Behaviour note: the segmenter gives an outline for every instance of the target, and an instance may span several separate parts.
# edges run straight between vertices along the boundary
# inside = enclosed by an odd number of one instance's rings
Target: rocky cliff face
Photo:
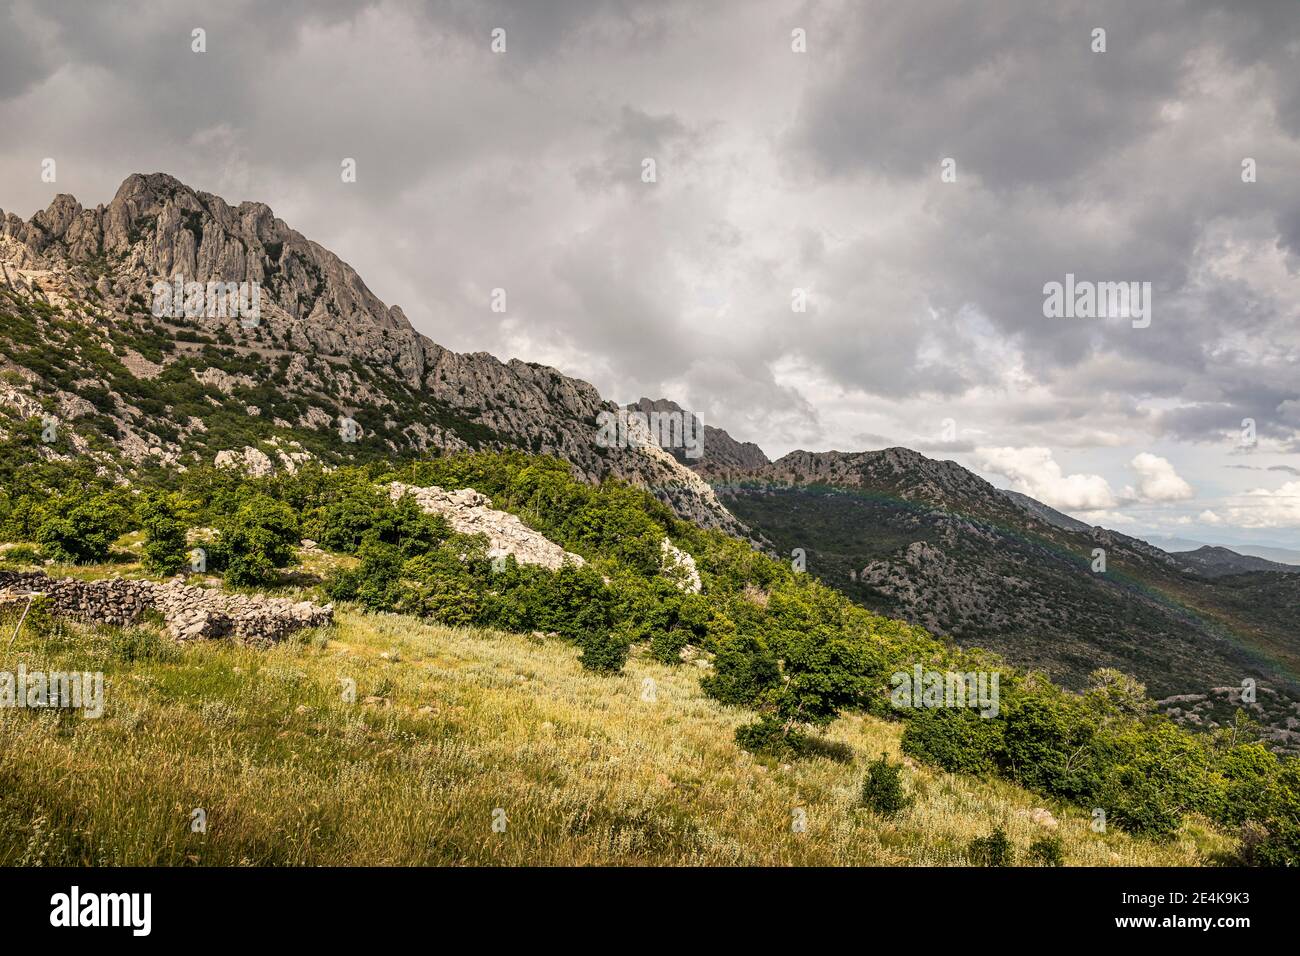
[[[1258,557],[1240,554],[1227,548],[1212,546],[1203,546],[1193,551],[1176,553],[1171,556],[1179,565],[1195,573],[1211,578],[1215,578],[1248,572],[1275,572],[1283,574],[1300,574],[1300,566],[1288,565]]]
[[[889,491],[903,500],[939,508],[959,506],[966,511],[977,510],[997,514],[1011,512],[1011,506],[998,489],[954,462],[933,459],[905,447],[892,447],[881,450],[849,453],[835,451],[820,453],[794,451],[774,462],[760,474],[770,482],[794,485],[823,484],[846,488],[866,488]]]
[[[62,454],[99,454],[108,468],[115,457],[136,461],[151,457],[183,467],[226,453],[247,459],[249,447],[276,462],[267,441],[294,442],[319,458],[346,460],[363,447],[396,455],[480,448],[514,448],[566,458],[586,480],[620,477],[648,488],[684,518],[740,535],[745,531],[700,477],[661,449],[603,448],[597,442],[597,414],[616,409],[589,384],[535,363],[450,352],[413,330],[400,308],[383,304],[346,262],[287,226],[262,203],[231,204],[162,174],[129,176],[110,203],[89,210],[65,194],[27,221],[0,211],[0,298],[2,367],[10,373],[0,385],[0,437],[43,409],[66,423],[94,420],[96,429],[68,428]],[[255,323],[235,316],[156,314],[153,285],[179,276],[187,282],[255,283],[261,309]]]

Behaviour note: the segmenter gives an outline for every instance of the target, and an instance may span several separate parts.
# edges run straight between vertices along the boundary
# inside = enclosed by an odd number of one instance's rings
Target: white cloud
[[[1214,525],[1221,525],[1224,519],[1212,510],[1206,509],[1198,516],[1197,521],[1203,524]]]
[[[1261,488],[1253,489],[1237,500],[1241,503],[1229,507],[1230,520],[1239,526],[1247,528],[1271,528],[1300,527],[1300,480],[1284,483],[1276,492]]]
[[[1144,451],[1131,460],[1131,466],[1139,474],[1137,490],[1130,496],[1147,503],[1186,500],[1194,497],[1194,492],[1190,485],[1177,474],[1173,466],[1168,460]]]
[[[1076,511],[1074,516],[1088,524],[1112,528],[1136,524],[1135,519],[1120,512],[1105,510]]]
[[[1105,477],[1093,474],[1063,474],[1059,464],[1054,461],[1051,450],[1044,447],[999,447],[976,449],[981,468],[1006,476],[1021,491],[1051,506],[1065,510],[1094,511],[1111,508],[1116,504],[1116,498]]]

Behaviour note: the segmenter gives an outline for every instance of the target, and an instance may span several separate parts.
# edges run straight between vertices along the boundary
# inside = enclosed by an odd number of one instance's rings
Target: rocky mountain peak
[[[953,461],[933,459],[908,448],[896,446],[880,450],[857,452],[822,452],[794,451],[772,463],[764,472],[765,477],[782,484],[822,484],[850,488],[869,488],[895,495],[902,499],[968,512],[1002,512],[1010,506],[1007,500],[990,484]]]
[[[704,438],[702,454],[696,459],[687,458],[681,449],[668,449],[678,461],[690,467],[710,480],[723,482],[738,478],[769,465],[771,461],[756,443],[736,441],[727,431],[704,422],[703,427]],[[670,399],[651,399],[643,397],[625,407],[630,411],[637,411],[648,415],[653,412],[672,412],[692,414]]]
[[[597,442],[599,412],[616,409],[589,384],[542,365],[516,360],[504,363],[487,353],[455,354],[417,333],[399,307],[384,304],[345,261],[290,227],[262,202],[232,204],[162,173],[128,175],[108,204],[87,209],[64,193],[28,221],[0,213],[0,336],[11,316],[24,339],[8,343],[0,366],[26,385],[7,385],[0,395],[0,433],[9,417],[29,418],[42,399],[85,428],[70,428],[77,454],[109,440],[116,450],[100,452],[105,468],[115,459],[213,462],[221,452],[248,460],[251,450],[272,461],[275,442],[286,441],[347,461],[353,451],[337,437],[340,420],[364,420],[356,434],[395,455],[489,447],[518,449],[564,458],[588,481],[613,476],[646,486],[684,518],[744,536],[745,531],[701,477],[661,448],[603,448]],[[255,321],[213,312],[152,314],[154,285],[180,277],[187,283],[256,284],[261,312]]]

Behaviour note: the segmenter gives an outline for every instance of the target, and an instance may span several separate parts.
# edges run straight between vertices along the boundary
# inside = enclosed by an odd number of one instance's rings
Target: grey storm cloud
[[[255,199],[353,264],[376,292],[442,345],[552,363],[624,402],[642,394],[684,399],[740,438],[804,447],[874,435],[925,433],[915,406],[938,402],[965,421],[993,406],[1005,428],[1044,431],[1059,423],[1062,443],[1125,429],[1188,443],[1216,441],[1253,416],[1261,434],[1294,444],[1300,435],[1300,295],[1300,5],[1293,0],[1083,0],[895,3],[789,0],[704,4],[623,0],[207,3],[13,1],[0,8],[0,207],[28,216],[62,190],[94,205],[131,172],[161,170],[234,201]],[[1046,319],[1042,286],[1069,273],[1086,280],[1151,282],[1154,299],[1151,327],[1135,330],[1126,320]],[[825,404],[880,417],[835,426]],[[492,314],[486,297],[494,286],[509,289],[510,311]],[[59,184],[40,182],[39,161],[58,158]],[[358,183],[339,185],[341,158],[357,159]],[[640,161],[656,158],[659,183],[640,182]],[[208,53],[190,52],[190,30],[207,30]],[[807,29],[808,53],[790,51],[792,28]],[[489,33],[505,28],[509,52],[493,55]],[[808,312],[791,312],[792,289],[808,290]],[[1257,160],[1258,182],[1241,182],[1242,158]],[[957,182],[939,181],[943,158],[956,160]],[[1090,49],[1095,27],[1106,29],[1106,53]]]

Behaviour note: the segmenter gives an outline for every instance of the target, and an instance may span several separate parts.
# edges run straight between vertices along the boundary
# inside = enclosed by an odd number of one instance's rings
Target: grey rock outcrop
[[[586,563],[582,557],[567,551],[541,534],[529,528],[515,515],[492,508],[490,499],[473,489],[448,491],[436,486],[420,487],[393,482],[387,487],[393,501],[409,495],[424,512],[443,516],[455,532],[469,535],[484,534],[489,542],[489,557],[514,556],[518,563],[539,565],[553,570],[561,567],[567,561],[580,567]]]
[[[758,445],[751,442],[739,442],[726,431],[701,421],[703,438],[701,455],[695,459],[688,458],[682,449],[667,449],[677,460],[713,482],[723,482],[757,472],[770,464],[770,460]],[[677,403],[667,399],[653,400],[644,397],[626,407],[630,411],[638,411],[648,415],[653,412],[679,412],[685,414],[695,414],[684,409]]]
[[[678,579],[680,588],[690,593],[700,593],[703,585],[693,556],[678,548],[666,538],[661,543],[662,562],[665,572]]]

